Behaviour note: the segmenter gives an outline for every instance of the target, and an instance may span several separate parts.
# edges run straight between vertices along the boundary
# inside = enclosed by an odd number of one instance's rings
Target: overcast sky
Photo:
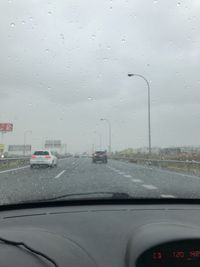
[[[45,139],[59,139],[68,144],[68,149],[73,152],[89,151],[94,143],[98,147],[101,136],[103,149],[108,147],[108,127],[105,121],[99,121],[102,117],[110,120],[112,124],[112,146],[114,151],[129,147],[143,147],[148,145],[147,96],[147,87],[144,81],[137,77],[128,78],[127,73],[138,73],[143,75],[150,81],[151,96],[152,145],[160,147],[190,145],[199,145],[200,133],[200,0],[179,1],[171,0],[166,1],[130,0],[110,0],[106,1],[82,0],[45,1],[35,0],[0,0],[0,108],[0,122],[10,122],[14,124],[14,131],[5,135],[4,140],[6,144],[23,144],[24,131],[32,130],[32,135],[27,134],[27,142],[38,148],[42,146]]]

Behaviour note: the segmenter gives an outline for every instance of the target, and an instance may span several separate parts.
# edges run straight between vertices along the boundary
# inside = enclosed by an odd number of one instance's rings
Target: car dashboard
[[[0,238],[17,242],[22,242],[52,258],[57,264],[56,266],[44,258],[30,251],[23,247],[11,245],[0,241],[0,250],[1,266],[16,266],[25,267],[48,266],[107,267],[164,267],[181,267],[200,266],[200,206],[188,204],[159,204],[159,200],[157,204],[108,204],[62,205],[26,207],[18,209],[5,209],[0,212]]]

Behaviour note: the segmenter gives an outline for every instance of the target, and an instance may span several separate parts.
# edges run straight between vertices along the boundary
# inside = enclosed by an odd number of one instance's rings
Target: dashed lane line
[[[117,173],[120,175],[125,175],[125,172],[118,171]]]
[[[181,176],[185,178],[192,178],[200,180],[200,176],[191,175],[186,173],[182,173],[171,170],[161,169],[163,168],[159,169],[160,168],[153,166],[155,167],[151,167],[132,163],[124,162],[120,161],[121,164],[126,165],[128,164],[130,167],[130,164],[134,165],[134,168],[140,169],[144,169],[163,173],[167,173],[171,175],[174,174],[178,176]]]
[[[125,173],[124,177],[127,178],[132,178],[132,176],[130,175],[126,175]]]
[[[116,172],[121,175],[122,175],[126,178],[132,178],[132,176],[124,173],[125,172],[121,172],[121,171],[110,166],[108,166],[109,169]],[[150,184],[142,184],[143,187],[149,190],[154,190],[159,189],[155,186]],[[163,198],[177,198],[173,195],[169,194],[160,194],[160,197]],[[139,179],[132,179],[131,181],[135,183],[143,183],[143,181]]]
[[[143,181],[139,179],[133,179],[130,181],[137,183],[142,183]]]
[[[61,177],[62,175],[62,173],[63,175],[66,170],[61,171],[56,177],[55,175],[55,179],[57,179]]]
[[[126,173],[112,167],[108,166],[109,169],[115,172],[120,175],[122,175],[126,178],[131,178],[133,177],[129,174],[126,174]],[[142,181],[138,179],[135,179],[136,184],[138,182],[142,183]]]
[[[143,184],[142,186],[147,189],[150,190],[154,190],[159,189],[155,186],[147,184]]]
[[[123,173],[119,170],[115,168],[108,166],[109,169],[118,173],[119,174],[126,174],[124,173]]]

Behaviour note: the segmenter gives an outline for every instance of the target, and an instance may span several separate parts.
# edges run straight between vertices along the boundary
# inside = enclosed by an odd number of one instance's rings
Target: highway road
[[[66,194],[77,193],[103,191],[125,192],[129,193],[132,197],[141,198],[200,198],[200,177],[173,172],[165,170],[137,165],[132,163],[110,160],[105,164],[99,163],[93,164],[89,158],[69,158],[60,160],[57,168],[43,168],[31,169],[27,166],[13,170],[0,171],[0,204],[15,203],[21,201],[44,199]]]

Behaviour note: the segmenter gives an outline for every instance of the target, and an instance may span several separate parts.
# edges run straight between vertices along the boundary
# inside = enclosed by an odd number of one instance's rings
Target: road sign
[[[0,132],[9,132],[13,131],[13,124],[9,123],[0,123]]]
[[[27,151],[31,151],[31,145],[25,145],[25,148],[24,145],[9,145],[8,148],[9,153],[10,152],[14,152]]]
[[[50,148],[48,149],[57,148],[61,148],[62,147],[61,140],[46,140],[45,143],[45,148],[47,149]]]

